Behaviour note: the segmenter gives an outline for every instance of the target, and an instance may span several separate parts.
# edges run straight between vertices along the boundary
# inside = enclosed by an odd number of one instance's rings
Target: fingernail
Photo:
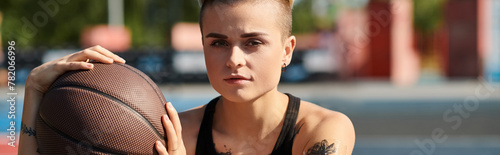
[[[125,63],[126,61],[122,58],[118,56],[115,56],[115,60],[116,58],[118,62]]]
[[[160,141],[156,141],[156,145],[160,146],[164,146],[163,145]]]
[[[107,61],[113,62],[115,61],[111,58],[106,58],[109,60]]]
[[[170,106],[170,108],[173,107],[172,103],[171,102],[167,102],[169,108]]]
[[[168,116],[169,115],[163,115],[164,120],[165,119],[169,119]]]
[[[88,64],[87,65],[88,68],[93,68],[94,65],[90,63]]]

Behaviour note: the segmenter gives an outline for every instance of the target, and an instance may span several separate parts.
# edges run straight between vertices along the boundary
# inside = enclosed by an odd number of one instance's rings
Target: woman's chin
[[[224,97],[223,98],[231,102],[237,103],[248,102],[254,99],[256,97],[251,97],[249,94],[249,93],[244,94],[235,92],[232,92],[228,93],[220,94]]]
[[[247,91],[243,89],[232,90],[224,89],[222,91],[218,91],[224,99],[230,102],[239,103],[250,102],[256,99],[259,96],[253,91]]]

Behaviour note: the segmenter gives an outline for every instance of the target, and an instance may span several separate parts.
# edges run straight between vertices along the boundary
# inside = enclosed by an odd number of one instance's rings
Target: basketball
[[[126,64],[110,64],[94,63],[94,69],[88,70],[70,71],[59,77],[49,88],[42,99],[36,121],[37,139],[40,154],[157,154],[154,145],[156,141],[160,141],[165,145],[165,133],[161,121],[161,116],[166,114],[165,104],[166,100],[157,86],[150,78],[140,71]]]

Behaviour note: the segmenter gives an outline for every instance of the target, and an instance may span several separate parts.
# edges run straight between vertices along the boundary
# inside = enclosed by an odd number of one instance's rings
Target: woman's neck
[[[226,99],[222,98],[216,106],[216,112],[214,115],[213,129],[223,134],[231,136],[235,138],[248,139],[249,137],[258,138],[255,140],[260,140],[264,139],[273,133],[279,134],[283,118],[284,118],[288,103],[288,97],[284,94],[281,93],[276,90],[273,90],[255,99],[247,102],[232,102]]]

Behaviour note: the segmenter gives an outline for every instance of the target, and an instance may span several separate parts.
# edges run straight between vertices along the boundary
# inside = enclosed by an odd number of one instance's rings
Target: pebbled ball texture
[[[157,154],[154,145],[156,141],[160,141],[165,145],[165,134],[161,121],[161,116],[166,114],[165,106],[166,101],[160,90],[150,78],[140,71],[126,64],[110,64],[94,63],[94,69],[90,70],[71,71],[64,74],[54,82],[44,96],[40,105],[39,114],[36,121],[37,139],[40,153],[45,154]]]

